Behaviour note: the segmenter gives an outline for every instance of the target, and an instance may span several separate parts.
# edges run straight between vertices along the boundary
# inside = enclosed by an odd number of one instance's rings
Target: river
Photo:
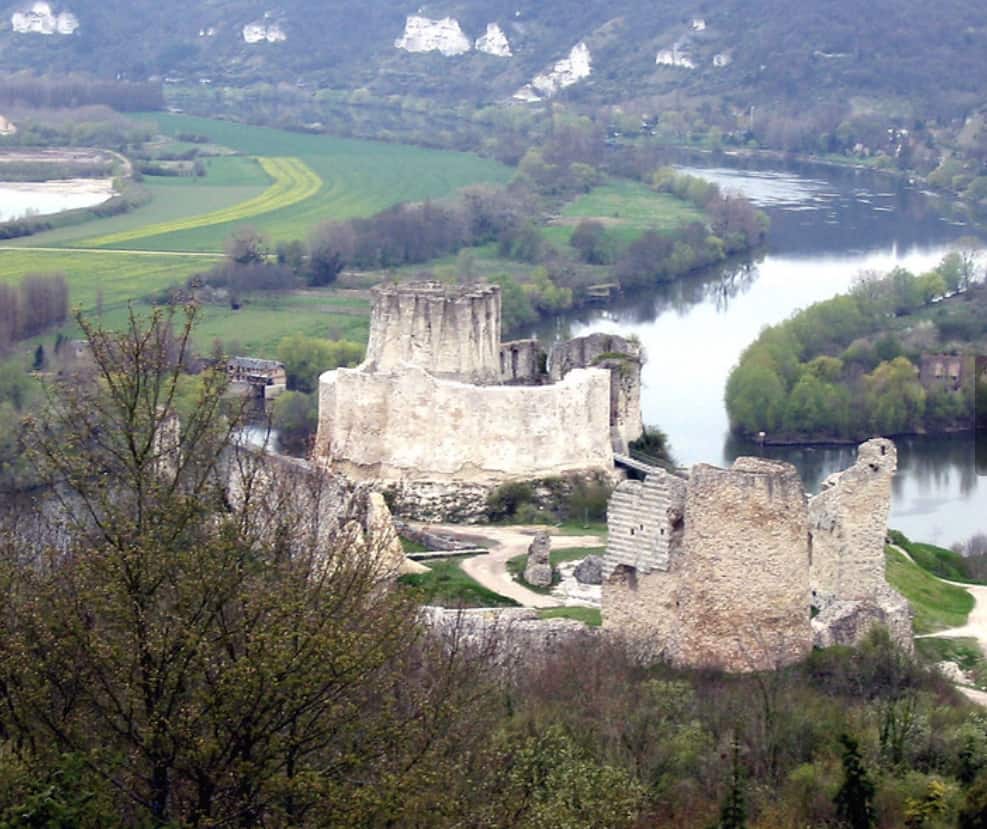
[[[32,215],[48,215],[71,209],[91,207],[103,203],[114,195],[112,179],[65,179],[42,182],[17,183],[0,181],[0,221],[6,221]]]
[[[756,261],[621,298],[604,309],[583,310],[557,319],[549,336],[579,336],[595,330],[638,336],[646,351],[642,396],[643,419],[667,432],[675,458],[685,466],[700,462],[725,465],[741,454],[762,454],[791,461],[798,467],[809,490],[816,491],[822,478],[853,463],[853,448],[761,448],[731,438],[723,398],[726,379],[741,353],[765,325],[780,322],[798,309],[846,290],[860,270],[886,271],[897,264],[918,272],[932,267],[969,228],[938,213],[931,197],[904,181],[864,171],[800,164],[781,169],[740,161],[715,168],[682,168],[715,181],[726,190],[743,192],[772,218],[766,254]],[[899,440],[899,472],[895,479],[891,524],[913,538],[947,545],[987,529],[987,486],[975,474],[972,437],[912,438]]]

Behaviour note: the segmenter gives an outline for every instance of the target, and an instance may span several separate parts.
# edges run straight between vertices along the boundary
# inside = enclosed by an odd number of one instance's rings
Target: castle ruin
[[[771,669],[800,660],[816,645],[854,644],[876,623],[886,625],[898,643],[911,647],[911,620],[907,602],[884,581],[884,545],[896,459],[893,442],[879,438],[860,445],[856,465],[827,479],[820,494],[808,499],[796,469],[789,464],[757,458],[740,458],[727,470],[700,463],[685,477],[657,469],[643,481],[625,481],[614,491],[608,510],[609,542],[604,564],[603,609],[604,630],[620,635],[646,662],[661,659],[683,666],[716,668],[738,672]]]
[[[389,491],[399,511],[431,519],[452,515],[467,520],[482,516],[488,491],[501,483],[576,474],[613,474],[613,453],[641,434],[639,400],[640,348],[615,336],[591,346],[566,344],[562,351],[545,353],[535,340],[501,343],[501,299],[499,286],[482,284],[465,286],[426,282],[377,286],[374,290],[366,361],[356,368],[331,370],[320,377],[318,434],[314,454],[315,461],[355,481],[374,481]],[[565,365],[553,371],[553,355],[557,353]]]

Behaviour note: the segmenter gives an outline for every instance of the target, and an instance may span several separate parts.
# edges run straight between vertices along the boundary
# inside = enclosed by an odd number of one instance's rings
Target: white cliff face
[[[265,21],[257,21],[244,26],[242,30],[242,35],[245,42],[249,44],[254,44],[263,42],[272,43],[279,43],[287,40],[286,34],[279,24],[275,23],[269,23]]]
[[[656,65],[667,66],[689,69],[695,69],[695,62],[685,53],[681,51],[676,44],[672,49],[660,51],[656,57]]]
[[[485,33],[475,41],[475,47],[478,51],[499,57],[511,57],[512,55],[510,44],[504,32],[497,23],[489,23]]]
[[[35,2],[30,7],[14,12],[11,18],[11,25],[13,30],[18,33],[34,33],[46,35],[70,35],[78,29],[79,25],[78,18],[70,11],[64,10],[56,15],[48,2]]]
[[[413,53],[436,51],[447,57],[464,54],[472,50],[472,44],[462,30],[458,21],[453,18],[433,19],[413,15],[407,17],[404,33],[394,41],[395,47]]]
[[[558,91],[574,84],[590,76],[592,69],[592,60],[590,51],[585,42],[580,42],[572,49],[567,57],[555,63],[551,69],[534,77],[530,83],[522,87],[513,96],[516,101],[533,102],[555,95]]]

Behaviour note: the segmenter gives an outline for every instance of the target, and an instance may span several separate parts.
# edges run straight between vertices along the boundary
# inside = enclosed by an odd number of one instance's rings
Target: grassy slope
[[[947,628],[962,626],[974,605],[974,599],[969,593],[961,588],[943,583],[897,551],[888,547],[886,551],[886,576],[889,583],[909,601],[915,613],[914,629],[917,634],[930,633]]]
[[[518,607],[517,602],[485,588],[465,573],[461,568],[461,559],[438,559],[423,563],[430,569],[427,573],[402,575],[399,582],[420,592],[423,603],[449,607]]]
[[[908,552],[912,559],[923,568],[937,576],[944,579],[972,584],[983,584],[984,582],[971,578],[966,567],[966,561],[962,555],[951,550],[934,545],[912,541],[896,530],[893,534],[893,540]]]

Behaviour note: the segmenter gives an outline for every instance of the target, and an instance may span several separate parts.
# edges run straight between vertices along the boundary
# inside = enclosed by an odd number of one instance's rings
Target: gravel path
[[[527,607],[542,608],[559,606],[559,598],[531,591],[514,580],[507,569],[506,562],[516,556],[526,554],[534,535],[538,530],[547,529],[552,536],[552,549],[567,549],[577,547],[605,547],[605,542],[595,535],[577,536],[554,534],[552,528],[533,526],[493,526],[431,525],[429,529],[455,538],[489,547],[491,553],[464,559],[461,568],[482,585]]]

